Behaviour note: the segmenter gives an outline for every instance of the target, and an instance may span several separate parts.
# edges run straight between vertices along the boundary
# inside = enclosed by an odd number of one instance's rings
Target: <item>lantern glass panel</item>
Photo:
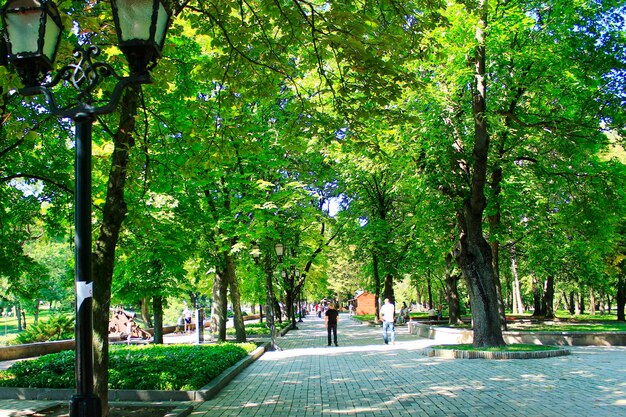
[[[32,9],[17,12],[15,11],[6,14],[6,29],[10,45],[10,49],[9,53],[14,56],[26,54],[34,54],[38,52],[38,43],[40,19],[43,12],[41,9]],[[21,4],[11,5],[18,7],[22,5]]]
[[[150,29],[152,21],[153,5],[153,0],[118,0],[116,2],[118,11],[121,37],[120,42],[125,42],[133,40],[142,40],[146,41],[150,39]]]
[[[43,54],[51,61],[53,61],[56,52],[57,44],[61,30],[61,29],[55,22],[51,15],[47,15],[46,22],[45,39],[44,37]]]
[[[169,15],[161,2],[159,2],[158,13],[157,19],[155,36],[154,41],[160,46],[158,47],[162,49],[165,38],[166,30],[168,25]]]

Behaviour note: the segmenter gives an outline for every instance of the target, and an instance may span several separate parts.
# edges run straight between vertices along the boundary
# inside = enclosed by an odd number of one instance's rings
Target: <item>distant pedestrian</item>
[[[395,311],[395,307],[388,298],[386,298],[383,305],[380,309],[380,318],[383,323],[382,327],[383,331],[383,339],[385,344],[389,344],[390,341],[392,345],[395,344],[395,330],[394,325]]]
[[[184,322],[185,330],[184,328],[185,333],[186,333],[191,331],[191,324],[192,314],[188,307],[184,307],[186,308],[183,311]]]
[[[331,304],[325,314],[325,321],[327,332],[328,346],[331,346],[331,332],[332,334],[335,347],[338,346],[337,339],[337,324],[339,320],[339,313],[335,308],[334,304]]]

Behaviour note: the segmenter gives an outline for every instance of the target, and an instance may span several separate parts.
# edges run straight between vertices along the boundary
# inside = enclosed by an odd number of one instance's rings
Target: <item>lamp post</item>
[[[273,275],[273,269],[270,256],[266,256],[266,272],[268,292],[268,306],[267,323],[270,327],[271,345],[271,350],[281,350],[275,343],[276,327],[275,323],[276,317],[276,312],[274,306]],[[279,242],[274,245],[275,254],[282,265],[284,254],[284,244]]]
[[[23,96],[45,95],[49,112],[59,117],[72,119],[75,124],[75,262],[76,308],[76,393],[70,401],[70,417],[101,417],[100,399],[94,394],[92,298],[93,297],[91,215],[91,150],[92,128],[96,116],[111,113],[119,102],[124,89],[128,86],[152,82],[148,72],[153,67],[160,56],[170,18],[170,14],[161,0],[111,0],[120,48],[127,58],[131,76],[119,76],[108,63],[92,60],[100,54],[96,46],[84,46],[76,49],[74,55],[77,62],[65,66],[48,82],[44,82],[52,68],[63,29],[58,9],[52,0],[9,0],[1,10],[3,42],[1,62],[5,59],[20,77],[25,87],[18,91]],[[69,106],[58,106],[52,89],[62,82],[69,85],[78,92],[77,100]],[[103,103],[97,100],[93,91],[108,77],[112,77],[117,81],[109,99]]]
[[[252,247],[252,249],[251,254],[254,260],[255,264],[259,264],[261,252],[260,248],[258,244],[254,243]],[[263,323],[263,310],[261,302],[259,305],[259,323]]]
[[[303,314],[304,316],[302,301],[302,289],[303,283],[300,283],[300,270],[296,268],[295,273],[296,281],[298,288],[298,301],[299,317],[298,322],[303,322]]]

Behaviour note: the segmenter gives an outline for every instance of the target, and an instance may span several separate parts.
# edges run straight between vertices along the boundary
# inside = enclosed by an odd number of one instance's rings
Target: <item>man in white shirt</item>
[[[388,298],[386,298],[383,305],[380,309],[380,319],[383,323],[382,327],[383,329],[383,335],[384,343],[388,345],[390,341],[392,345],[395,344],[395,330],[394,325],[395,307]]]

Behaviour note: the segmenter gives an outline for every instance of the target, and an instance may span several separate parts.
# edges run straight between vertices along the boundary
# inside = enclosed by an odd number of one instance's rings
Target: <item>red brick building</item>
[[[356,315],[371,314],[376,314],[376,299],[375,295],[366,291],[356,296],[354,300],[356,304],[355,311]]]

